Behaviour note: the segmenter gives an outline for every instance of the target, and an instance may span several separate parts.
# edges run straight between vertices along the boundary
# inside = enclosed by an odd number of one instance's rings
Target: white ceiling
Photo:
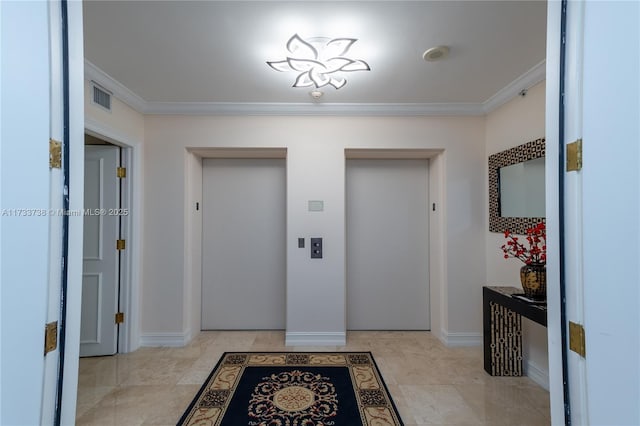
[[[93,77],[105,85],[118,86],[110,77],[137,95],[138,108],[151,112],[165,112],[187,106],[194,110],[200,107],[235,109],[242,105],[289,105],[314,104],[307,88],[292,88],[296,74],[276,72],[265,61],[282,60],[286,55],[285,43],[295,32],[302,37],[346,37],[359,39],[349,50],[349,58],[367,60],[372,70],[346,73],[347,84],[338,90],[326,85],[320,104],[357,106],[362,108],[389,105],[428,109],[478,108],[498,98],[502,90],[510,87],[511,95],[544,78],[546,3],[542,1],[255,1],[84,1],[85,56]],[[437,45],[450,46],[450,57],[438,62],[425,62],[422,57],[424,50]]]

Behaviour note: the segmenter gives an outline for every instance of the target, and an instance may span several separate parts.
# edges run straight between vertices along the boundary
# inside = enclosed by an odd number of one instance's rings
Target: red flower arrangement
[[[533,264],[546,264],[546,228],[545,223],[541,222],[535,226],[526,230],[526,239],[528,243],[528,247],[524,244],[518,241],[519,238],[513,235],[509,230],[505,230],[504,235],[507,240],[506,244],[501,247],[504,253],[504,258],[507,259],[510,257],[516,258],[528,265]]]

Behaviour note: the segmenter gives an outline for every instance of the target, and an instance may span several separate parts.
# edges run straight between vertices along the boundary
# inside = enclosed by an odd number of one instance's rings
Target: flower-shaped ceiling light
[[[292,87],[314,87],[319,88],[330,84],[338,90],[346,84],[346,79],[340,76],[340,72],[369,71],[370,67],[365,61],[357,59],[350,59],[345,56],[349,49],[358,39],[348,38],[338,38],[332,39],[325,37],[315,37],[304,40],[296,33],[287,42],[286,47],[290,54],[285,60],[277,61],[267,61],[268,65],[278,71],[294,71],[299,73]]]

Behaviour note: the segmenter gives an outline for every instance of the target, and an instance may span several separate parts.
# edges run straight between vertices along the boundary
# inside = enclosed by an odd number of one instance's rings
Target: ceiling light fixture
[[[431,62],[443,59],[447,57],[449,53],[449,47],[445,46],[437,46],[429,49],[424,52],[423,57],[425,61]]]
[[[340,73],[358,71],[370,71],[370,67],[365,61],[358,59],[350,59],[345,56],[349,49],[358,40],[350,38],[339,38],[315,37],[304,40],[298,34],[294,34],[288,41],[286,45],[289,54],[284,60],[276,61],[267,61],[268,66],[279,72],[292,71],[299,73],[292,87],[311,87],[320,88],[329,84],[338,90],[346,84],[346,80]]]

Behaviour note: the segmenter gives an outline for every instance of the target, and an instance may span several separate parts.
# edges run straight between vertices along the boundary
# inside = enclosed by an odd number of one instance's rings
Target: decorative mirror
[[[489,228],[491,232],[503,232],[507,229],[516,234],[525,234],[527,229],[544,220],[545,204],[545,161],[545,139],[541,138],[489,156]]]

